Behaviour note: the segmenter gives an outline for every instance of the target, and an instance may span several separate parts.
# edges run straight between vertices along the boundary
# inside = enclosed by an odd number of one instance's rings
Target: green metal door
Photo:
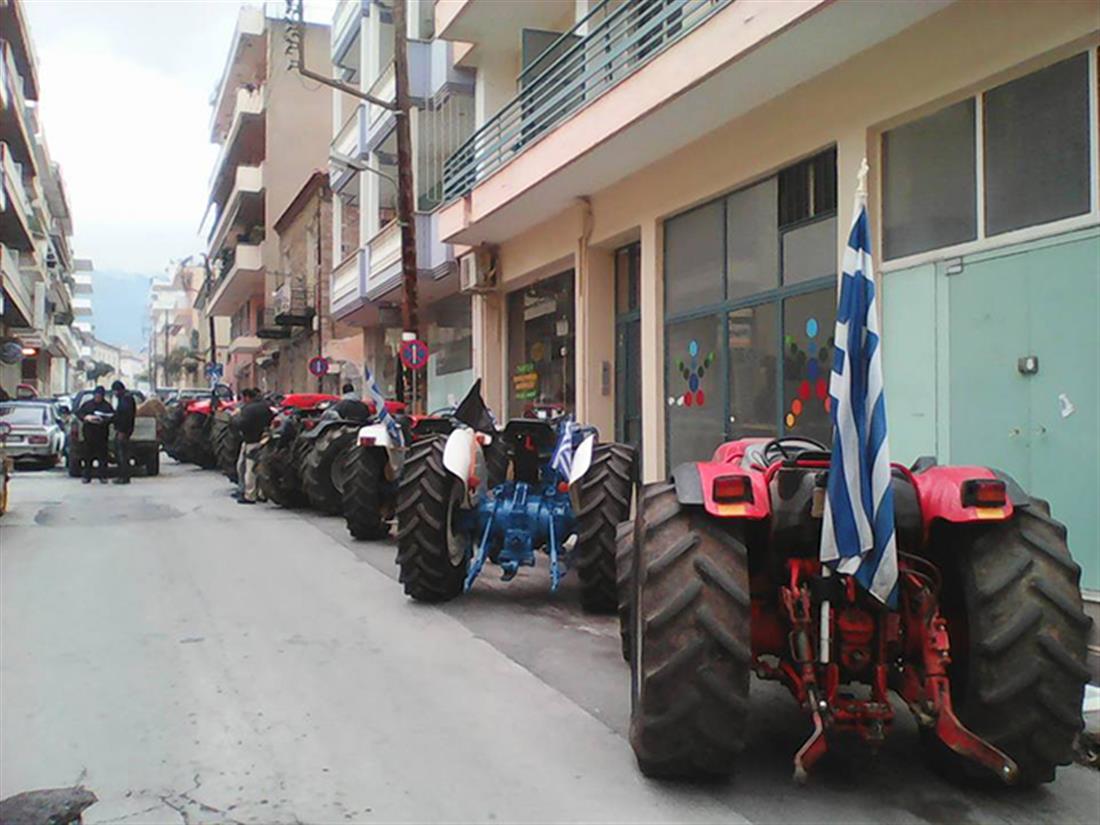
[[[1070,550],[1084,569],[1083,586],[1100,590],[1100,414],[1100,239],[1094,231],[973,256],[963,260],[962,271],[948,276],[942,263],[940,277],[946,280],[949,299],[949,355],[950,461],[955,464],[986,464],[1007,471],[1035,496],[1050,500],[1053,515],[1068,525]]]

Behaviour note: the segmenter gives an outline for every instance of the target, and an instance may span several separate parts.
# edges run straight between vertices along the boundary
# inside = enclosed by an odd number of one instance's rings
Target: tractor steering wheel
[[[790,436],[776,438],[768,442],[763,449],[765,463],[770,464],[776,460],[775,454],[777,451],[783,460],[790,460],[796,457],[787,448],[799,448],[799,452],[807,450],[812,450],[824,452],[830,452],[828,447],[815,439],[802,436]]]

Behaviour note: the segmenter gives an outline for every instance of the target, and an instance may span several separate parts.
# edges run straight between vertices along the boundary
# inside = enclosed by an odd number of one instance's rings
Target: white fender
[[[584,476],[590,468],[595,444],[595,434],[587,435],[574,452],[570,469],[569,485],[570,487]]]
[[[358,434],[359,443],[364,446],[376,446],[390,450],[399,445],[395,444],[390,435],[389,429],[383,424],[379,423],[375,423],[361,427]]]
[[[476,456],[477,444],[474,431],[469,429],[456,429],[449,434],[444,449],[443,463],[445,468],[462,481],[464,485],[468,482],[471,476]]]

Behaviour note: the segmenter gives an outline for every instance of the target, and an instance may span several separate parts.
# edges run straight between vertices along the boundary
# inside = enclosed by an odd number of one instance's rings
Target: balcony
[[[578,197],[596,193],[666,159],[711,132],[946,7],[942,0],[914,3],[836,3],[825,0],[646,0],[617,4],[604,1],[545,53],[555,55],[548,66],[536,61],[520,76],[521,91],[449,158],[444,170],[444,207],[438,214],[444,241],[463,244],[497,243],[523,232],[570,207]]]
[[[263,340],[284,339],[291,337],[292,331],[289,327],[281,324],[276,319],[276,315],[275,308],[271,306],[266,306],[262,311],[260,318],[258,320],[258,327],[256,331],[256,336]]]
[[[360,308],[365,290],[366,276],[366,255],[364,249],[360,249],[347,257],[336,266],[332,274],[330,309],[333,317],[340,318]]]
[[[259,165],[264,159],[266,132],[264,115],[266,99],[266,88],[237,88],[231,123],[210,178],[211,192],[217,192],[222,185],[225,178],[237,165]]]
[[[266,21],[263,8],[245,6],[240,10],[232,44],[228,54],[211,117],[211,141],[223,144],[230,128],[238,89],[250,85],[258,87],[263,84],[266,76],[267,49],[266,44]]]
[[[261,295],[264,287],[264,273],[262,247],[258,245],[238,244],[235,248],[228,267],[223,273],[216,286],[207,313],[217,316],[231,316],[246,301],[256,295]]]
[[[231,228],[236,227],[247,231],[257,225],[262,226],[264,221],[264,194],[265,190],[264,165],[258,166],[238,166],[235,171],[232,186],[219,212],[219,216],[210,236],[210,250],[215,253],[223,246],[229,237]]]
[[[30,250],[34,249],[33,220],[32,206],[24,185],[22,167],[13,159],[8,143],[0,143],[0,176],[2,180],[0,187],[0,241],[15,248]]]
[[[360,20],[368,13],[369,3],[364,0],[342,0],[337,3],[331,31],[331,59],[334,64],[342,64],[354,45],[360,29]]]
[[[314,310],[311,303],[304,276],[298,275],[293,275],[285,278],[283,283],[276,289],[273,297],[272,306],[274,313],[274,323],[283,326],[309,326],[314,316]]]
[[[360,158],[362,154],[362,143],[364,106],[360,104],[354,108],[332,140],[332,149],[344,156],[355,159]]]
[[[33,319],[33,292],[27,289],[27,283],[20,269],[20,255],[18,251],[6,246],[0,246],[0,269],[2,273],[3,291],[6,299],[16,311],[19,317],[19,322],[15,326],[30,326]]]
[[[565,49],[552,63],[537,59],[518,76],[523,91],[480,128],[449,160],[444,171],[444,200],[449,200],[462,196],[580,108],[623,81],[664,50],[678,42],[734,0],[646,0],[609,7],[610,0],[604,0],[546,50],[550,54]],[[588,26],[602,15],[603,19],[588,31]]]
[[[51,329],[51,337],[49,349],[52,355],[72,360],[78,359],[80,347],[69,325],[54,325]]]
[[[32,138],[33,132],[30,122],[33,113],[27,104],[24,92],[26,85],[25,80],[16,67],[11,45],[5,41],[0,41],[0,76],[0,101],[6,117],[0,118],[0,140],[8,142],[15,152],[19,162],[33,165],[35,144]]]
[[[228,347],[228,353],[231,355],[236,353],[249,354],[257,352],[263,348],[264,342],[260,337],[250,334],[242,334],[240,335],[233,335],[230,343]]]

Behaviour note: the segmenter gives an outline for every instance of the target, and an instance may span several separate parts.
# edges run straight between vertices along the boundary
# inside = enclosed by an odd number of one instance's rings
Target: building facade
[[[432,352],[425,368],[417,375],[428,410],[451,406],[465,394],[473,380],[471,301],[459,291],[454,248],[440,236],[439,210],[443,202],[443,180],[445,160],[468,138],[474,127],[474,72],[456,63],[457,46],[435,36],[434,4],[428,0],[409,0],[407,27],[414,190],[420,324],[417,331]],[[401,306],[401,234],[396,207],[396,121],[392,111],[334,91],[330,175],[333,194],[334,230],[332,241],[333,271],[329,307],[334,319],[362,329],[364,362],[386,394],[393,398],[400,393],[398,350],[402,339]],[[337,4],[332,28],[331,63],[344,81],[380,100],[394,99],[393,22],[389,5],[371,0],[346,0]]]
[[[744,435],[802,434],[828,441],[827,387],[837,276],[861,161],[870,161],[870,205],[880,288],[892,453],[902,463],[932,454],[942,462],[991,464],[1010,472],[1066,522],[1087,591],[1100,591],[1100,412],[1100,206],[1098,200],[1097,79],[1098,19],[1094,2],[791,2],[664,0],[541,3],[441,0],[435,6],[435,35],[460,44],[458,64],[475,70],[477,130],[445,164],[439,238],[491,254],[493,276],[473,298],[474,365],[493,407],[515,414],[534,401],[559,404],[607,434],[640,445],[645,480],[659,480],[678,462],[706,457],[721,440]]]
[[[262,9],[242,7],[224,71],[214,96],[210,138],[221,147],[211,178],[208,256],[213,282],[200,298],[203,313],[230,319],[225,380],[235,387],[259,386],[265,371],[265,340],[283,339],[289,332],[276,321],[272,300],[279,281],[280,249],[274,224],[314,170],[326,167],[331,130],[331,104],[327,95],[315,89],[291,69],[285,52],[287,23],[265,16]],[[330,75],[328,27],[306,24],[303,39],[311,68]]]
[[[1,0],[0,5],[0,213],[0,340],[9,345],[0,364],[0,386],[10,393],[20,383],[43,395],[66,393],[69,389],[70,375],[79,356],[79,343],[73,333],[73,259],[70,244],[72,222],[60,167],[51,158],[37,115],[38,85],[36,58],[20,0]]]

